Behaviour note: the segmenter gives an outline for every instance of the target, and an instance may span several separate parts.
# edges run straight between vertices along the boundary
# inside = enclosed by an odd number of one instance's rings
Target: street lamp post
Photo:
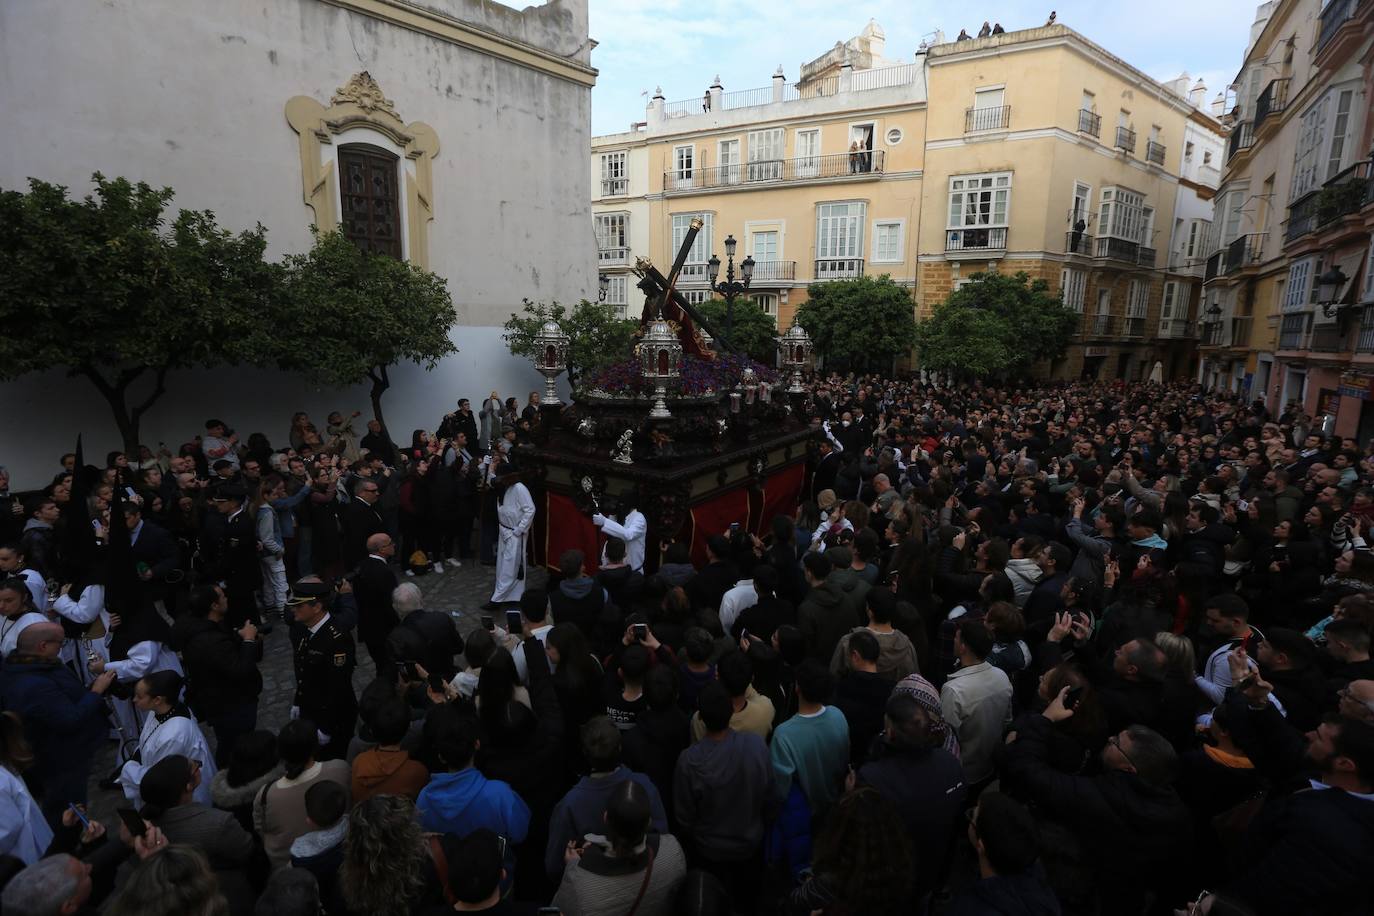
[[[753,256],[746,256],[740,266],[740,281],[735,280],[734,256],[736,251],[737,243],[732,235],[728,235],[724,243],[727,255],[726,278],[723,282],[717,282],[721,261],[714,253],[708,261],[710,288],[724,297],[727,303],[726,327],[724,336],[727,346],[732,343],[733,318],[734,300],[748,290],[752,279],[755,263]]]
[[[1330,268],[1321,274],[1318,279],[1318,303],[1321,307],[1324,316],[1329,318],[1337,315],[1344,309],[1337,301],[1346,283],[1349,279],[1339,267],[1333,264]]]
[[[601,303],[605,301],[607,297],[610,284],[610,280],[607,274],[600,273],[598,279],[598,302]]]

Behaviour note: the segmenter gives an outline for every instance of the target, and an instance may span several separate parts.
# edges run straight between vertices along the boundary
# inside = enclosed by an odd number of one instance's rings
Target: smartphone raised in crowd
[[[119,808],[115,811],[124,824],[131,836],[138,837],[145,836],[147,828],[145,823],[141,816],[132,808]]]
[[[485,615],[481,615],[481,626],[488,631],[494,631],[495,626],[494,619],[491,615]]]
[[[507,628],[510,633],[517,634],[522,631],[522,625],[521,614],[519,610],[509,610],[506,612],[507,622]]]
[[[634,637],[639,643],[643,643],[648,633],[648,628],[647,624],[641,623],[632,624]]]

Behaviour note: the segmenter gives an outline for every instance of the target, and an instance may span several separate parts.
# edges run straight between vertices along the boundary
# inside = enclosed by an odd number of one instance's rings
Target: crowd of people
[[[524,581],[524,540],[503,533],[526,514],[511,463],[541,417],[538,399],[468,403],[400,446],[375,419],[357,440],[351,416],[331,414],[324,437],[299,413],[282,448],[256,433],[243,442],[219,419],[182,449],[109,454],[103,469],[70,454],[48,487],[12,498],[1,470],[0,495],[13,509],[0,526],[0,903],[5,914],[439,914],[447,911],[622,916],[681,913],[1287,916],[1369,914],[1374,901],[1374,664],[1369,655],[1374,616],[1374,457],[1368,444],[1325,434],[1306,416],[1180,385],[1070,383],[995,387],[837,375],[811,379],[804,405],[816,434],[797,511],[709,535],[703,564],[684,542],[652,540],[631,496],[597,516],[602,555],[565,552],[540,588]],[[415,579],[472,560],[499,566],[493,602],[463,611],[476,628],[429,608]],[[296,672],[290,720],[275,733],[258,727],[264,633],[284,620]],[[103,778],[124,796],[116,840],[85,808],[90,784]],[[94,774],[92,761],[113,736],[118,769]],[[355,694],[359,642],[377,675]]]

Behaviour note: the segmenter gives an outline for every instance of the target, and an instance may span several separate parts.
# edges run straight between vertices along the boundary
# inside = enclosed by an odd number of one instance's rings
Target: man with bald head
[[[358,637],[365,644],[379,673],[388,660],[387,637],[399,621],[392,603],[392,594],[399,583],[389,564],[396,551],[395,545],[389,534],[377,533],[369,536],[365,543],[367,554],[360,563],[352,582],[358,610]]]
[[[65,635],[59,624],[45,622],[28,625],[19,633],[16,648],[0,670],[0,706],[20,715],[35,756],[35,771],[42,774],[44,791],[40,804],[50,824],[56,826],[67,803],[85,803],[92,760],[109,730],[102,696],[115,678],[115,671],[105,670],[87,689],[73,671],[60,663],[58,657]]]

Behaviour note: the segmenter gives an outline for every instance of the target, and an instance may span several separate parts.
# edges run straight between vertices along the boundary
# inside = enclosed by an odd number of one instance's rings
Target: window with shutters
[[[1086,281],[1086,271],[1067,268],[1061,272],[1061,294],[1065,306],[1077,312],[1083,312]]]
[[[1342,171],[1350,134],[1353,98],[1354,94],[1353,90],[1342,90],[1335,96],[1334,111],[1325,180],[1329,181]]]
[[[629,278],[623,274],[608,276],[607,294],[605,304],[615,318],[623,320],[628,317],[628,300]]]
[[[684,264],[705,265],[710,258],[712,241],[712,214],[708,212],[696,213],[672,214],[672,246],[669,260],[674,260],[684,241],[692,220],[698,217],[702,219],[704,224],[697,235]]]
[[[737,139],[719,140],[718,156],[720,179],[723,184],[732,185],[737,184],[741,181],[740,160],[740,141]]]
[[[614,263],[625,263],[628,259],[628,227],[629,215],[625,213],[608,213],[594,216],[599,263],[605,264]]]
[[[363,251],[388,255],[399,259],[403,258],[402,227],[398,186],[398,157],[381,148],[365,144],[350,144],[340,147],[338,155],[340,172],[341,232]]]
[[[1128,283],[1127,316],[1134,318],[1142,318],[1147,314],[1150,285],[1148,280],[1133,279]]]
[[[797,158],[796,171],[798,177],[814,177],[819,174],[820,158],[820,131],[816,129],[797,130],[795,154]]]
[[[1364,290],[1362,298],[1365,303],[1374,303],[1374,239],[1372,239],[1368,256],[1365,267],[1365,281]]]
[[[885,262],[894,263],[903,261],[903,250],[904,220],[878,220],[874,225],[873,251],[872,260],[876,262]]]
[[[754,302],[768,315],[776,320],[778,309],[778,295],[769,293],[762,293],[753,295]]]
[[[749,181],[777,180],[781,176],[785,130],[781,128],[752,131],[748,132],[748,160],[747,177]]]
[[[1101,207],[1098,219],[1098,237],[1111,237],[1133,242],[1141,242],[1146,213],[1143,195],[1125,188],[1111,187],[1103,189]]]
[[[695,153],[694,145],[675,146],[673,152],[673,171],[675,186],[680,189],[693,187],[694,175]]]
[[[995,173],[993,174],[956,176],[951,178],[948,217],[948,228],[954,229],[969,226],[1006,226],[1010,200],[1012,173]]]
[[[816,250],[818,259],[853,258],[862,257],[863,244],[862,233],[866,204],[859,202],[821,204],[817,205],[817,239]]]
[[[626,171],[626,151],[618,151],[610,153],[602,154],[600,158],[601,166],[602,196],[622,196],[628,194],[628,179]]]
[[[1314,263],[1314,259],[1309,257],[1296,261],[1290,265],[1290,271],[1285,288],[1282,310],[1286,312],[1300,311],[1310,302]]]

